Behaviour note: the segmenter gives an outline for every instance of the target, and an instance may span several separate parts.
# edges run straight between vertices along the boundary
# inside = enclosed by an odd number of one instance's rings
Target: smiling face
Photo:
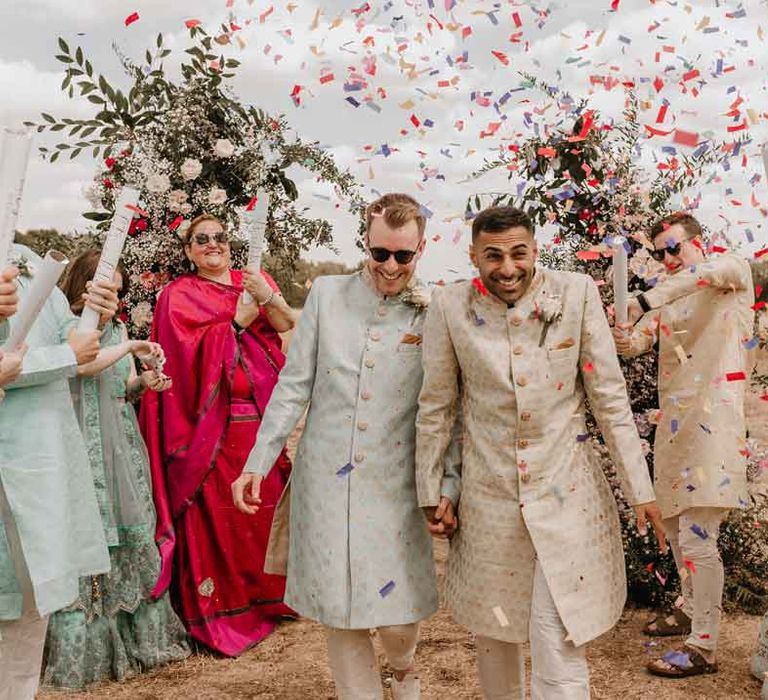
[[[701,263],[704,259],[704,254],[701,248],[695,244],[701,239],[697,236],[692,239],[688,237],[685,228],[680,224],[673,224],[656,236],[653,241],[655,250],[665,252],[663,263],[668,274],[675,274],[681,270]]]
[[[382,215],[373,219],[366,236],[366,246],[368,253],[366,264],[377,292],[383,296],[395,296],[403,291],[413,275],[418,261],[425,247],[425,238],[419,234],[419,228],[416,220],[410,220],[402,226],[395,228],[389,226]],[[410,251],[415,252],[410,262],[400,265],[392,254],[384,262],[378,262],[372,258],[371,249],[383,249],[392,253],[399,251]]]
[[[185,252],[188,258],[197,268],[200,274],[211,277],[215,277],[224,273],[230,268],[231,260],[229,241],[219,242],[215,240],[215,236],[223,234],[224,230],[221,224],[214,220],[204,220],[194,226],[185,246]],[[205,235],[208,239],[205,244],[198,242],[197,237]]]
[[[532,234],[525,226],[515,226],[503,231],[497,232],[479,231],[470,247],[470,258],[478,269],[481,280],[489,292],[506,304],[512,304],[519,300],[529,287],[534,275],[538,249]]]

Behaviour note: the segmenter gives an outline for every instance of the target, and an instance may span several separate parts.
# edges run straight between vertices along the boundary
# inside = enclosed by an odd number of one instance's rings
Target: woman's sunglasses
[[[663,249],[654,249],[650,251],[651,256],[658,262],[663,262],[665,256],[668,252],[672,256],[676,256],[680,253],[681,247],[681,241],[673,244],[667,244]]]
[[[379,247],[371,247],[369,249],[372,259],[378,263],[385,263],[392,256],[394,256],[396,262],[401,265],[409,264],[413,259],[417,251],[411,250],[403,250],[391,251],[385,248]]]
[[[201,246],[207,245],[209,242],[214,241],[220,244],[224,244],[228,243],[228,236],[224,231],[213,234],[199,233],[193,234],[192,239],[195,243]]]

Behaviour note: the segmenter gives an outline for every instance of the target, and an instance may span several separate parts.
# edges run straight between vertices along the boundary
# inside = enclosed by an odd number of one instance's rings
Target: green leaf
[[[47,122],[51,123],[55,123],[56,121],[54,117],[49,114],[45,113],[41,113],[41,115]]]
[[[60,152],[58,151],[56,151],[51,155],[50,160],[51,163],[55,162],[58,158],[60,154]]]
[[[60,123],[53,125],[50,129],[50,130],[55,132],[63,130],[65,127],[65,125]]]
[[[82,48],[78,46],[75,54],[75,58],[77,62],[79,65],[83,65],[83,55]]]
[[[157,48],[160,48],[162,45],[162,41],[163,41],[161,33],[159,33],[157,37],[156,44]]]
[[[96,95],[89,95],[87,99],[91,102],[95,104],[106,104],[106,101],[102,98]]]
[[[70,63],[74,62],[72,58],[66,55],[62,55],[60,54],[55,56],[58,61],[69,64]]]
[[[82,150],[81,148],[78,148],[73,150],[70,154],[70,160],[74,159],[76,157],[80,154]]]
[[[85,64],[85,68],[86,72],[89,77],[92,77],[93,72],[93,68],[91,63],[86,58]]]
[[[62,51],[68,54],[70,50],[67,43],[65,42],[63,38],[59,37],[58,40],[58,44]]]
[[[91,221],[100,222],[107,221],[112,218],[112,214],[108,212],[86,212],[82,214],[83,218]]]

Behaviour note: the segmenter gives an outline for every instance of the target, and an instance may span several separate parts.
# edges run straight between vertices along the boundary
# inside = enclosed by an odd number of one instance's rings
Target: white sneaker
[[[413,674],[409,674],[400,682],[393,676],[391,680],[391,685],[392,695],[394,700],[420,700],[421,696],[420,689],[420,679],[418,675]]]

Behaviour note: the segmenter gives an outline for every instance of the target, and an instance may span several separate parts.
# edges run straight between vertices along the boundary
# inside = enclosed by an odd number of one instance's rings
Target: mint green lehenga
[[[71,606],[52,615],[49,623],[42,683],[59,688],[77,689],[100,680],[120,680],[157,666],[187,657],[190,653],[184,629],[172,608],[167,593],[155,602],[149,598],[160,571],[160,557],[154,542],[155,519],[147,455],[133,408],[125,399],[132,358],[129,354],[99,376],[71,380],[73,400],[87,447],[110,556],[112,569],[109,574],[80,578],[80,596]],[[102,347],[121,342],[122,324],[110,324],[102,339]]]

